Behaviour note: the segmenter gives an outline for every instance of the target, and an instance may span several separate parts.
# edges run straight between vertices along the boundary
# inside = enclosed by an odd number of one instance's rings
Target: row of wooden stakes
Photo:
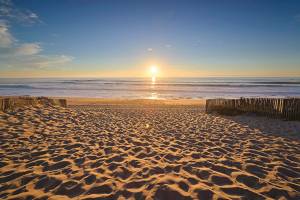
[[[209,113],[216,112],[220,114],[231,115],[246,113],[256,113],[254,114],[275,118],[281,118],[287,120],[300,120],[300,98],[242,98],[238,99],[206,99],[206,112]]]
[[[45,105],[43,106],[51,105],[55,105],[65,107],[67,107],[67,103],[66,99],[53,99],[45,97],[32,97],[22,96],[20,97],[0,97],[0,111],[14,110],[21,107],[30,106]]]

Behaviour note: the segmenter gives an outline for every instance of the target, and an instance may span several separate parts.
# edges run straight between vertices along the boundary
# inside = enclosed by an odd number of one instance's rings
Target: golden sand
[[[55,106],[41,107],[28,107],[0,114],[0,198],[5,199],[153,199],[161,200],[194,199],[300,199],[300,122],[289,122],[259,117],[244,116],[226,117],[204,113],[203,103],[174,102],[133,100],[120,100],[68,99],[69,109]]]
[[[195,105],[204,106],[205,104],[205,99],[170,99],[166,100],[156,99],[125,99],[121,98],[119,99],[115,98],[111,99],[107,98],[66,98],[68,103],[68,105],[115,105],[137,105],[141,104],[144,105]]]

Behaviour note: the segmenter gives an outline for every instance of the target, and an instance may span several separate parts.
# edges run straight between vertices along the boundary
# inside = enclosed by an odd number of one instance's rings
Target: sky
[[[209,0],[205,1],[197,0],[159,0],[98,0],[0,0],[0,77],[140,77],[149,76],[149,67],[156,64],[158,71],[158,76],[167,77],[237,76],[290,76],[295,77],[300,76],[300,0]]]

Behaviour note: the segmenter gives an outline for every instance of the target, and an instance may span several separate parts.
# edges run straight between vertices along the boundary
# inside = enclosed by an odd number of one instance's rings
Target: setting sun
[[[158,72],[158,69],[156,65],[152,65],[150,69],[151,74],[152,76],[156,76]]]
[[[152,84],[155,84],[157,73],[158,75],[158,69],[156,65],[152,65],[150,68],[150,71],[152,80]]]

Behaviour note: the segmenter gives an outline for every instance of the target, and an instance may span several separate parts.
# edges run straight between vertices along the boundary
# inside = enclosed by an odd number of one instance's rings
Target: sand
[[[45,107],[41,106],[28,107],[0,114],[0,198],[5,199],[153,199],[161,200],[198,199],[300,199],[300,122],[290,122],[251,116],[241,116],[227,117],[205,113],[202,104],[175,103],[175,104],[141,102],[135,103],[124,101],[120,103],[108,101],[87,106],[82,99],[80,105],[72,105],[67,108],[52,106]]]
[[[111,99],[107,98],[80,98],[82,97],[77,98],[71,97],[73,98],[66,98],[68,103],[68,105],[185,105],[204,106],[205,104],[205,99],[133,99],[115,98]],[[56,97],[57,99],[62,98],[60,97]]]

